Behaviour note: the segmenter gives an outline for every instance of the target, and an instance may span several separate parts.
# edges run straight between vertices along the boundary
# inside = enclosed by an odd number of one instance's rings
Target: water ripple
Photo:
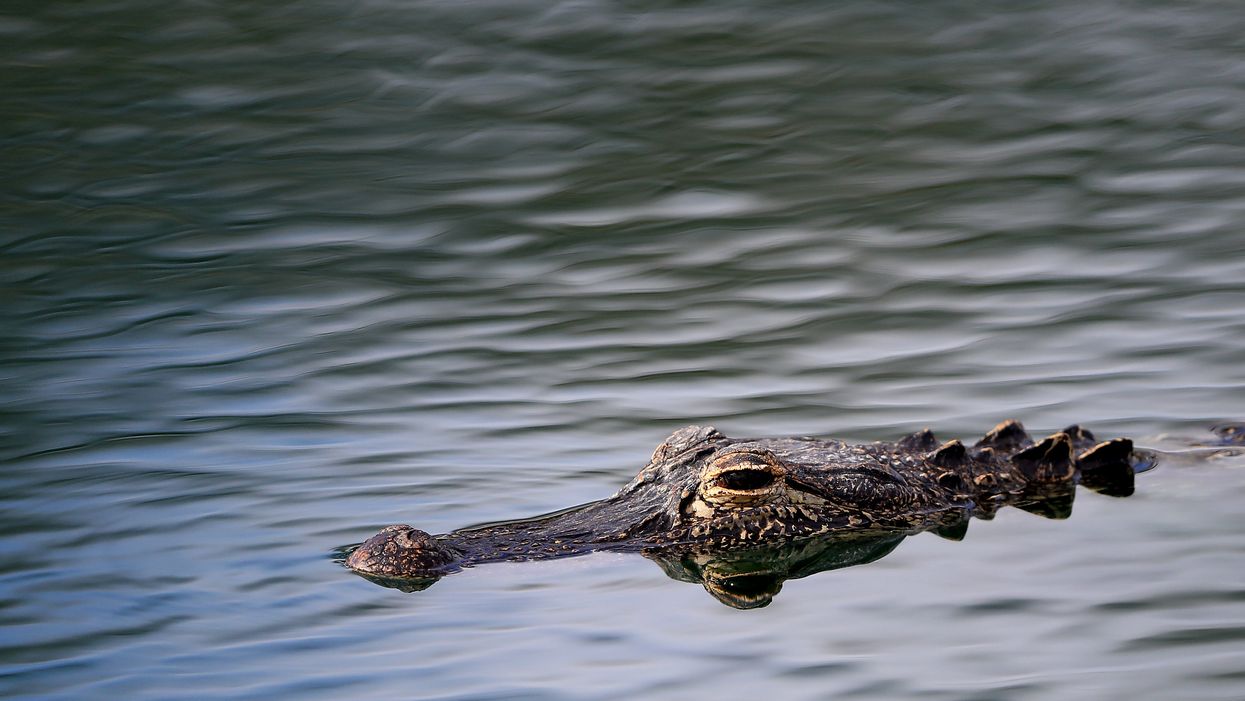
[[[1239,577],[1241,456],[1198,452],[1154,437],[1242,417],[1245,255],[1243,153],[1245,16],[1226,3],[1065,1],[995,11],[966,3],[782,2],[644,3],[419,0],[184,8],[125,1],[47,6],[0,18],[9,70],[3,73],[4,226],[0,231],[0,555],[0,696],[19,698],[687,698],[718,694],[821,698],[1241,698]],[[635,473],[653,446],[678,425],[704,422],[741,434],[812,434],[883,440],[926,425],[965,439],[1012,415],[1037,432],[1081,421],[1104,435],[1131,434],[1164,457],[1129,501],[1078,495],[1076,519],[1050,524],[1018,512],[976,525],[962,544],[917,536],[884,562],[790,582],[772,607],[741,618],[635,556],[479,569],[414,596],[389,595],[342,571],[327,554],[386,523],[410,521],[433,531],[551,510],[607,495]]]

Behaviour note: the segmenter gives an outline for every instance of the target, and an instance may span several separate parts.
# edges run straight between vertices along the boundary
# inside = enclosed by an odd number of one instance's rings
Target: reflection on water
[[[760,608],[769,604],[779,592],[785,580],[809,576],[820,572],[873,562],[891,552],[909,533],[851,533],[765,547],[731,550],[664,548],[640,549],[641,554],[655,562],[671,579],[703,585],[709,594],[729,607],[740,609]],[[380,585],[408,593],[423,591],[439,581],[441,577],[384,577],[359,573],[361,577]],[[352,547],[337,548],[338,563],[344,562]],[[965,528],[959,526],[952,530],[952,539],[962,539]]]
[[[856,533],[814,539],[768,547],[734,550],[708,550],[650,549],[642,553],[655,562],[671,579],[701,584],[709,594],[722,603],[735,609],[752,609],[767,606],[781,590],[783,582],[831,570],[869,563],[888,555],[909,533]],[[391,578],[360,575],[380,585],[408,592],[422,591],[437,582],[439,578]]]
[[[647,554],[671,579],[701,584],[710,595],[727,606],[738,609],[752,609],[767,606],[780,591],[783,582],[827,571],[873,562],[891,553],[907,535],[903,534],[857,534],[837,537],[831,537],[767,548],[717,552],[668,552]]]

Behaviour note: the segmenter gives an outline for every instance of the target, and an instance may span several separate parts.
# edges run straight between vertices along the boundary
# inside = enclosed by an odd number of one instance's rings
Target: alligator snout
[[[346,565],[357,572],[369,575],[384,577],[438,576],[445,573],[456,558],[455,553],[442,545],[429,534],[405,524],[388,526],[359,546],[347,559]]]

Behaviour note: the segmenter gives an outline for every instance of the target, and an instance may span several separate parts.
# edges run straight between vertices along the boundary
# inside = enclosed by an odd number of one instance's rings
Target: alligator
[[[712,427],[688,426],[665,438],[636,477],[611,497],[542,516],[470,527],[435,536],[405,524],[386,527],[348,554],[347,567],[371,579],[410,591],[420,589],[461,568],[490,562],[547,559],[604,550],[640,552],[661,562],[668,573],[699,572],[700,580],[717,597],[698,562],[751,562],[757,559],[784,561],[782,572],[825,569],[827,543],[835,543],[833,567],[856,563],[839,546],[852,550],[861,538],[879,542],[884,554],[907,535],[928,530],[953,539],[962,538],[970,517],[990,519],[1000,507],[1010,505],[1051,518],[1067,518],[1077,484],[1114,497],[1132,494],[1134,473],[1154,466],[1153,453],[1137,450],[1127,437],[1101,441],[1077,424],[1035,442],[1015,419],[1000,423],[970,447],[959,440],[939,441],[928,428],[894,441],[859,444],[807,437],[732,439]],[[735,600],[727,590],[719,599],[745,607],[751,599]],[[1222,433],[1228,442],[1245,434]],[[758,555],[731,559],[731,553]]]

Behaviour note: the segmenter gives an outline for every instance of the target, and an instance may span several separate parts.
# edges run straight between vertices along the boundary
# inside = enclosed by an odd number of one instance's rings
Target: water
[[[0,196],[0,696],[27,699],[680,699],[758,695],[788,699],[1239,699],[1245,697],[1244,457],[1186,452],[1185,441],[1219,419],[1245,419],[1245,135],[1245,15],[1235,3],[1086,0],[988,7],[966,2],[399,2],[258,4],[114,2],[9,5],[0,21],[0,147],[5,155]],[[375,586],[338,566],[340,549],[395,521],[438,532],[477,522],[526,516],[606,496],[631,477],[661,438],[687,423],[711,423],[729,434],[808,434],[886,440],[929,424],[945,437],[972,438],[1008,416],[1041,433],[1075,422],[1170,453],[1127,500],[1081,493],[1072,519],[1050,522],[1013,509],[971,527],[963,543],[915,535],[880,561],[789,581],[770,607],[737,612],[634,554],[478,567],[411,594]]]

